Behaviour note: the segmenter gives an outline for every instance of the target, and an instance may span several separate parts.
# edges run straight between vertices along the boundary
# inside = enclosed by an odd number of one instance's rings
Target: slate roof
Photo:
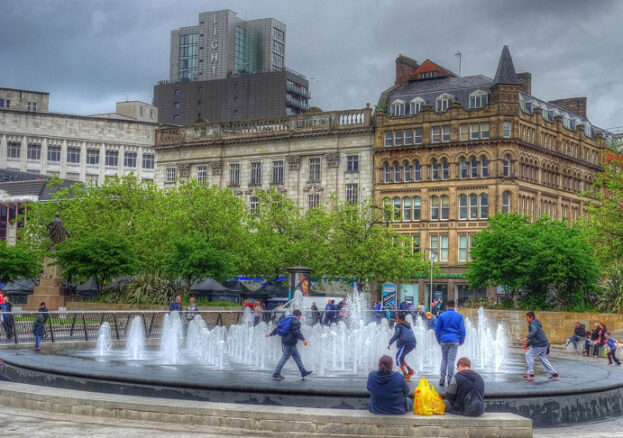
[[[46,185],[50,176],[8,169],[0,169],[0,191],[6,192],[13,197],[35,197],[40,201],[50,200],[56,192],[66,187],[69,187],[79,181],[68,180],[64,180],[60,186],[50,187]]]
[[[507,44],[503,48],[500,56],[496,73],[493,83],[493,85],[501,84],[512,85],[520,85],[509,50]]]

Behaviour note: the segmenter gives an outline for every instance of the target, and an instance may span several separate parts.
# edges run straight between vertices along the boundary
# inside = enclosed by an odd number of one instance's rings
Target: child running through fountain
[[[395,319],[395,331],[393,336],[390,340],[387,349],[389,350],[394,341],[397,341],[397,346],[398,350],[396,354],[396,363],[402,371],[406,381],[410,381],[411,377],[415,374],[415,370],[410,367],[405,360],[405,357],[416,348],[416,339],[409,323],[405,319],[405,312],[397,312]]]
[[[282,357],[278,363],[273,376],[273,380],[280,381],[285,380],[281,374],[281,370],[289,358],[293,357],[301,373],[303,379],[314,372],[305,369],[296,346],[298,340],[301,340],[305,346],[309,343],[305,339],[300,330],[301,326],[300,320],[302,313],[297,309],[293,311],[293,315],[284,317],[271,333],[267,334],[266,337],[277,335],[281,335],[282,349]]]

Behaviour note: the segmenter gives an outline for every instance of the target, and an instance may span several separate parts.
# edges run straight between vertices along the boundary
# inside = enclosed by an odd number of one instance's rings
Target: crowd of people
[[[579,355],[595,358],[602,357],[603,353],[607,357],[609,365],[616,365],[620,367],[621,363],[615,354],[620,347],[619,342],[615,339],[607,329],[605,324],[602,322],[595,323],[593,330],[586,329],[585,325],[578,321],[575,324],[573,335],[565,342],[564,346],[573,345],[574,352]]]

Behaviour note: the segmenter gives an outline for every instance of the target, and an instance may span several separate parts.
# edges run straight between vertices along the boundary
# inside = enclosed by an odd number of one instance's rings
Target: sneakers
[[[439,382],[439,386],[442,387],[446,386],[445,385],[445,382],[442,378]]]
[[[560,380],[560,377],[558,373],[552,373],[554,374],[550,374],[548,378],[550,380]]]
[[[530,374],[526,373],[524,376],[524,378],[531,381],[535,380],[535,376],[534,374]]]
[[[404,377],[405,381],[410,382],[411,377],[415,374],[415,370],[411,369],[410,369],[408,373],[404,374]]]
[[[312,371],[308,371],[310,370],[306,371],[303,374],[302,372],[302,377],[303,379],[308,376],[312,374],[314,372]]]
[[[284,377],[279,374],[274,374],[273,376],[273,380],[276,381],[283,381],[284,379]]]

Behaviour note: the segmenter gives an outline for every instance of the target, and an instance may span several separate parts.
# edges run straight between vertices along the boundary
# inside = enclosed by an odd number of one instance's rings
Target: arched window
[[[422,111],[423,107],[425,103],[425,100],[419,97],[418,97],[410,101],[410,115],[414,115]]]
[[[411,198],[407,197],[403,198],[403,221],[411,221]]]
[[[420,221],[421,219],[421,197],[417,196],[413,198],[413,220],[416,221]]]
[[[444,158],[441,160],[442,170],[442,179],[444,180],[448,180],[450,175],[448,159]]]
[[[478,217],[478,196],[475,194],[470,194],[469,197],[469,219],[477,219]]]
[[[417,159],[414,163],[414,181],[421,181],[421,165],[419,161]]]
[[[391,167],[389,163],[386,163],[385,166],[385,183],[390,183],[392,179],[391,176]]]
[[[459,196],[459,219],[463,219],[463,220],[467,219],[467,213],[468,209],[467,202],[467,195],[463,194],[462,194],[460,195]]]
[[[393,101],[390,107],[390,115],[395,116],[403,116],[405,113],[405,102],[399,99],[398,99],[394,101]]]
[[[431,209],[430,210],[430,219],[433,220],[439,220],[439,197],[437,196],[432,196],[430,200]]]
[[[506,177],[510,177],[511,175],[511,159],[510,155],[505,155],[503,159],[503,176]]]
[[[431,179],[434,180],[438,180],[439,178],[439,169],[438,164],[436,159],[433,159],[431,162]]]
[[[393,200],[393,219],[396,223],[397,222],[401,220],[401,199],[397,197],[396,196]]]
[[[397,163],[395,163],[394,166],[394,182],[401,182],[401,166]]]
[[[447,94],[443,94],[437,98],[436,101],[436,111],[439,112],[444,112],[448,110],[450,103],[451,102],[453,98],[451,95]]]
[[[507,191],[504,191],[502,197],[502,213],[510,213],[511,192]]]
[[[488,94],[482,90],[478,90],[470,94],[469,99],[469,109],[481,108],[485,106],[488,102]]]
[[[441,220],[448,220],[449,218],[449,213],[450,205],[449,196],[447,195],[442,195],[441,198]]]
[[[463,179],[467,178],[467,163],[465,158],[463,157],[461,157],[459,163],[460,174],[460,178]]]
[[[478,169],[479,171],[479,163],[476,157],[475,156],[471,158],[471,178],[477,178],[479,175]]]
[[[481,174],[483,178],[485,178],[489,176],[489,165],[487,157],[483,155],[482,157],[481,155]]]
[[[487,219],[488,217],[488,197],[487,193],[481,193],[480,196],[480,219]]]
[[[383,211],[384,221],[387,223],[391,220],[392,216],[392,209],[391,200],[388,198],[384,198],[383,203]]]
[[[404,181],[411,181],[411,167],[408,161],[403,163],[404,171]]]

